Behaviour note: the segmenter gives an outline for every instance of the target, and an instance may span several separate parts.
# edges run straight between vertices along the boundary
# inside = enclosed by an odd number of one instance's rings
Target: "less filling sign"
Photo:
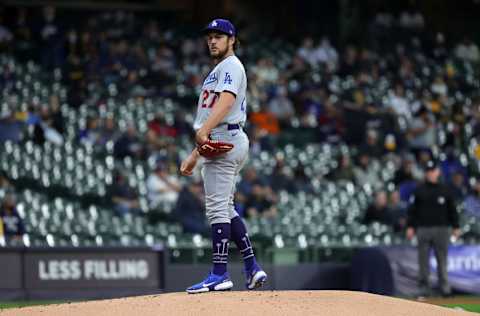
[[[82,261],[78,260],[38,260],[38,276],[40,280],[78,280],[82,279],[87,280],[141,280],[149,278],[149,268],[147,260],[86,260]]]

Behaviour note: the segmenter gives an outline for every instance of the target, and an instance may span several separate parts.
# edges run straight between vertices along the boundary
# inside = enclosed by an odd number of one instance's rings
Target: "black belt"
[[[227,124],[227,130],[235,130],[240,129],[241,126],[238,124]]]

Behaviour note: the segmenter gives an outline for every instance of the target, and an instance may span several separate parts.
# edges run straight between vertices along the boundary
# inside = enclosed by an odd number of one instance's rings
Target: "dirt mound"
[[[263,291],[253,292],[236,291],[232,292],[210,293],[191,295],[184,293],[176,293],[108,300],[23,308],[0,311],[0,316],[40,316],[78,316],[82,315],[109,316],[148,316],[171,315],[239,315],[243,316],[252,315],[268,316],[291,315],[359,316],[366,315],[370,316],[401,315],[443,316],[452,315],[477,315],[475,314],[412,301],[358,292],[340,291]]]

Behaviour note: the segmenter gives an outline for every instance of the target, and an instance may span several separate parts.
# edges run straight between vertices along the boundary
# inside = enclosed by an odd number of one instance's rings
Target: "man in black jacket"
[[[453,197],[447,186],[439,183],[440,171],[438,167],[434,161],[429,161],[426,166],[425,178],[425,182],[417,188],[412,197],[410,203],[410,207],[408,211],[408,219],[407,238],[411,239],[416,233],[418,241],[418,256],[420,271],[420,285],[424,295],[429,293],[429,256],[430,248],[433,248],[437,263],[437,267],[440,288],[442,295],[447,296],[451,293],[447,275],[447,255],[450,236],[451,232],[455,238],[460,235],[458,215]],[[453,226],[453,231],[449,228]]]

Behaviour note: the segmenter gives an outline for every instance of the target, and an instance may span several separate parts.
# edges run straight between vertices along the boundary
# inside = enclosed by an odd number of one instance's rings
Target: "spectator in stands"
[[[8,27],[4,25],[3,20],[3,15],[0,15],[0,50],[5,51],[8,46],[10,46],[10,42],[12,41],[13,37],[12,33]]]
[[[317,48],[316,51],[316,55],[318,62],[325,64],[330,70],[331,71],[336,69],[337,68],[338,60],[338,54],[335,48],[331,45],[330,41],[327,37],[323,37],[321,40],[320,44]]]
[[[12,29],[15,40],[13,43],[14,47],[14,53],[16,57],[21,62],[26,62],[29,60],[34,60],[36,56],[35,55],[35,41],[33,41],[32,31],[30,26],[27,21],[29,21],[26,8],[22,7],[17,10],[18,13]]]
[[[251,193],[247,197],[245,207],[247,217],[252,218],[263,217],[269,219],[274,219],[277,215],[277,209],[275,205],[276,199],[273,192],[270,187],[258,184],[254,184]]]
[[[250,113],[250,119],[251,123],[265,133],[265,136],[269,135],[269,138],[276,136],[280,132],[280,128],[278,120],[276,116],[272,113],[265,107],[261,107],[259,111]]]
[[[117,172],[113,183],[108,189],[107,195],[115,211],[118,216],[122,216],[128,214],[128,213],[139,214],[141,213],[140,205],[137,193],[129,186],[127,177],[119,172]]]
[[[99,119],[96,117],[89,117],[87,120],[85,129],[81,130],[78,136],[79,141],[84,144],[97,145],[99,142],[101,132],[100,130],[99,123]]]
[[[359,97],[353,102],[345,101],[343,105],[344,124],[345,128],[345,139],[348,144],[358,146],[363,143],[365,132],[367,129],[367,122],[371,119],[371,115],[368,111],[368,109],[364,101],[361,99],[364,99]]]
[[[291,63],[287,66],[285,74],[285,77],[292,80],[297,80],[303,82],[303,80],[305,80],[308,75],[309,71],[309,66],[305,60],[300,56],[296,55],[292,57],[292,59]]]
[[[445,44],[445,36],[444,34],[439,32],[435,36],[435,41],[434,46],[432,50],[433,58],[439,63],[443,63],[447,58],[449,54],[448,50]]]
[[[51,111],[49,107],[45,105],[40,107],[39,120],[35,125],[34,132],[34,137],[33,139],[36,144],[43,145],[47,141],[54,144],[59,145],[63,144],[64,140],[62,135],[55,129]]]
[[[436,76],[430,87],[431,92],[435,95],[439,96],[440,97],[446,97],[448,93],[448,87],[444,80],[444,79],[441,75],[437,75],[439,76]],[[436,110],[437,112],[441,109],[433,109],[431,110]]]
[[[309,63],[311,67],[316,67],[322,58],[325,59],[326,57],[324,53],[325,52],[320,52],[315,46],[315,44],[312,37],[306,37],[303,41],[302,45],[297,51],[298,56],[299,56],[308,63]],[[330,43],[325,43],[326,47],[326,49],[328,49]]]
[[[21,240],[25,231],[25,227],[23,221],[16,210],[16,203],[15,199],[13,195],[6,195],[0,207],[0,218],[3,225],[3,231],[7,241]]]
[[[366,152],[371,156],[374,158],[379,159],[384,153],[383,145],[380,141],[379,138],[378,131],[377,131],[373,129],[369,129],[366,133],[366,139],[364,143],[360,146],[360,151],[365,152]]]
[[[400,168],[396,170],[393,181],[399,189],[400,197],[403,202],[409,201],[411,195],[415,189],[417,185],[417,181],[423,178],[423,174],[417,166],[415,159],[413,155],[409,155],[403,159]]]
[[[17,120],[14,112],[5,113],[4,117],[0,119],[0,143],[8,140],[19,143],[23,138],[22,123]]]
[[[453,197],[455,202],[457,203],[461,203],[465,198],[468,192],[467,191],[466,182],[464,176],[464,174],[460,171],[455,171],[452,176],[451,183],[449,184],[449,188]]]
[[[131,122],[127,127],[127,131],[120,136],[115,143],[114,148],[114,154],[116,158],[122,159],[126,157],[139,158],[144,158],[144,149],[141,140],[138,135],[134,125]]]
[[[455,51],[455,55],[458,59],[469,62],[476,63],[480,61],[480,52],[478,46],[467,36],[465,36],[463,41],[456,46]]]
[[[64,66],[65,77],[65,81],[69,88],[68,95],[69,104],[75,108],[78,108],[82,102],[84,98],[84,92],[86,76],[85,70],[86,66],[80,57],[76,53],[71,53],[68,57]]]
[[[184,232],[189,233],[195,233],[205,235],[210,235],[210,229],[207,223],[205,213],[204,200],[203,187],[201,181],[194,181],[185,185],[179,194],[175,209],[172,216],[182,224]]]
[[[399,20],[399,25],[403,28],[409,30],[418,32],[422,30],[423,30],[425,23],[423,15],[419,11],[414,9],[415,8],[411,8],[411,9],[401,12]]]
[[[176,131],[177,135],[192,135],[193,131],[192,125],[187,122],[185,117],[186,113],[180,110],[176,111],[174,119],[174,126],[173,126]]]
[[[362,186],[369,184],[370,186],[377,185],[381,183],[377,173],[377,162],[374,161],[367,152],[361,152],[358,157],[358,166],[354,168],[355,179],[355,183]]]
[[[344,137],[345,129],[345,125],[342,111],[339,107],[332,99],[335,99],[336,97],[326,99],[324,105],[324,109],[319,114],[317,118],[318,122],[319,138],[317,139],[321,142],[324,142],[332,144],[336,144],[341,143]]]
[[[169,140],[163,143],[161,147],[154,151],[150,152],[150,157],[148,158],[157,161],[161,161],[164,163],[167,170],[177,170],[179,165],[181,164],[181,161],[179,153],[179,146],[173,141]]]
[[[163,202],[171,204],[175,203],[177,201],[178,195],[181,189],[178,178],[176,176],[169,174],[168,170],[164,164],[159,162],[155,168],[155,172],[150,175],[147,180],[147,194],[149,202],[150,209],[157,209],[160,205]]]
[[[394,90],[390,95],[389,100],[387,104],[387,109],[391,110],[394,114],[407,120],[410,120],[412,116],[410,106],[407,99],[406,100],[403,84],[397,83]]]
[[[41,60],[44,67],[48,69],[53,69],[54,67],[58,67],[62,64],[64,56],[64,50],[62,38],[62,30],[57,20],[55,7],[51,6],[47,6],[43,8],[42,20],[39,26],[38,25],[41,54]]]
[[[112,115],[109,115],[104,119],[99,131],[99,136],[97,140],[97,143],[102,146],[105,146],[108,142],[116,140],[118,132],[117,131],[114,119]]]
[[[289,125],[289,121],[295,114],[295,110],[292,102],[289,98],[287,94],[287,85],[281,85],[277,86],[274,97],[269,101],[269,112],[276,116],[280,123],[280,125],[286,126]]]
[[[175,56],[173,50],[164,43],[158,47],[155,57],[151,66],[152,71],[154,74],[154,78],[163,82],[167,82],[175,75],[176,67],[176,61]]]
[[[50,124],[53,129],[60,134],[63,134],[65,129],[64,124],[64,118],[61,111],[60,107],[60,100],[58,96],[56,95],[51,95],[49,99],[49,107],[51,124]]]
[[[444,160],[440,163],[440,167],[442,178],[447,184],[452,184],[455,173],[459,173],[463,175],[465,180],[467,175],[467,171],[460,161],[452,148],[446,148],[445,151],[446,156]]]
[[[311,180],[311,178],[307,175],[305,171],[305,167],[301,164],[299,164],[294,170],[293,178],[294,190],[295,193],[302,192],[304,192],[308,194],[312,194],[314,190]]]
[[[471,191],[465,199],[463,203],[466,212],[477,217],[480,217],[480,180],[478,177],[473,180],[475,181],[472,187]]]
[[[252,193],[253,187],[257,183],[261,184],[263,183],[258,175],[258,174],[255,168],[250,166],[244,169],[246,170],[243,173],[241,180],[237,186],[237,191],[246,196],[248,196]]]
[[[276,192],[283,190],[285,190],[290,193],[298,193],[296,179],[295,179],[291,169],[286,167],[285,160],[283,155],[276,155],[275,159],[276,161],[275,165],[271,174],[269,184],[272,189]],[[256,182],[260,184],[260,182]]]
[[[250,142],[250,151],[249,151],[252,156],[256,156],[262,152],[262,151],[266,151],[271,152],[274,148],[274,137],[265,130],[259,127],[260,126],[250,125],[247,132],[251,135]]]
[[[407,136],[409,140],[410,147],[416,151],[424,149],[430,149],[435,145],[437,141],[436,137],[437,133],[435,118],[429,113],[427,109],[423,107],[419,111],[416,116],[411,123]]]
[[[381,7],[378,12],[374,15],[373,21],[369,28],[370,32],[372,36],[372,45],[376,50],[383,51],[383,49],[391,40],[392,42],[391,33],[392,28],[394,25],[394,18],[392,14],[386,10]]]
[[[11,189],[12,187],[12,185],[7,177],[6,173],[4,171],[0,170],[0,190],[5,192]]]
[[[348,45],[345,49],[343,54],[338,73],[341,77],[345,77],[358,72],[359,71],[358,54],[358,50],[355,46],[351,45]]]
[[[158,112],[155,116],[153,120],[148,123],[148,127],[150,131],[151,130],[155,133],[156,137],[162,138],[167,137],[175,138],[177,135],[177,131],[174,126],[171,126],[167,124],[163,113],[162,112]]]
[[[394,190],[389,193],[388,198],[388,205],[389,211],[391,215],[393,227],[396,232],[404,231],[406,229],[407,221],[407,202],[402,200],[399,190]]]
[[[366,224],[366,225],[370,224],[374,222],[378,222],[387,225],[393,225],[393,217],[391,212],[388,207],[388,197],[386,191],[379,191],[375,193],[374,202],[368,207],[363,218],[362,223]]]
[[[268,86],[277,83],[279,77],[279,73],[278,69],[274,65],[272,58],[260,58],[257,62],[256,66],[252,67],[250,71],[251,71],[252,75],[255,75],[256,79],[256,83],[261,86]]]
[[[340,180],[351,181],[355,181],[355,175],[354,168],[352,164],[350,155],[347,153],[342,153],[337,160],[337,166],[336,168],[331,175],[332,179],[336,181],[342,181]]]
[[[398,186],[402,185],[403,183],[408,182],[416,181],[423,178],[423,175],[421,171],[418,167],[416,163],[415,157],[411,154],[406,154],[401,161],[401,166],[395,172],[393,182]]]

